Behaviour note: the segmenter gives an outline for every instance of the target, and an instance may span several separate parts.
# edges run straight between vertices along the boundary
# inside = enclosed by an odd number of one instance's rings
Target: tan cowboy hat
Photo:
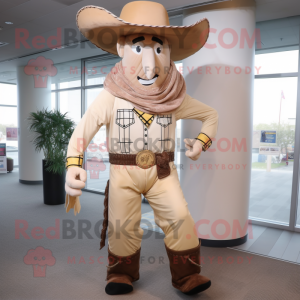
[[[200,50],[206,42],[209,34],[209,23],[207,18],[188,26],[170,26],[168,14],[164,6],[159,3],[147,1],[135,1],[127,4],[123,7],[120,17],[116,16],[102,7],[92,6],[86,6],[79,10],[77,14],[77,25],[81,33],[94,44],[105,51],[117,55],[117,49],[116,45],[119,37],[137,33],[144,34],[150,34],[165,37],[172,46],[171,57],[172,61],[178,61],[188,57]]]

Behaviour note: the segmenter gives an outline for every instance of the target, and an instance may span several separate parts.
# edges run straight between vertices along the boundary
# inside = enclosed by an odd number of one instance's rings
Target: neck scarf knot
[[[104,88],[109,92],[116,97],[121,98],[130,102],[139,110],[146,113],[155,115],[160,114],[165,114],[170,113],[179,107],[183,101],[186,94],[186,85],[183,77],[177,70],[173,61],[171,61],[169,71],[167,77],[160,87],[146,88],[142,85],[138,87],[132,85],[130,80],[124,74],[122,65],[122,61],[119,61],[107,76],[104,82]]]

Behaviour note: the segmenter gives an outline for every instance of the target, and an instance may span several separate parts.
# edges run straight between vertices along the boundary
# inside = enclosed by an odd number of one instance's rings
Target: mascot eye
[[[42,256],[42,260],[45,260],[47,258],[43,257]]]
[[[139,45],[133,45],[132,48],[133,52],[137,54],[141,54],[142,52],[142,47]]]
[[[43,67],[43,70],[47,70],[47,67]]]
[[[156,49],[156,53],[159,54],[162,52],[161,48],[159,47],[157,48]]]
[[[34,260],[37,260],[37,257],[35,255]]]
[[[35,70],[38,70],[38,67],[35,67]]]

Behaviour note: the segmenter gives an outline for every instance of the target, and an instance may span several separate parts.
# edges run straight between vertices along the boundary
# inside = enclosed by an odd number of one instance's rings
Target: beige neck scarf
[[[122,66],[122,61],[119,61],[107,76],[104,82],[104,88],[109,92],[116,97],[124,99],[132,103],[134,107],[143,112],[156,115],[157,114],[164,114],[172,112],[180,106],[184,99],[186,92],[186,85],[183,77],[177,70],[173,61],[171,61],[169,72],[163,84],[159,87],[150,88],[132,86],[130,80],[125,77]]]

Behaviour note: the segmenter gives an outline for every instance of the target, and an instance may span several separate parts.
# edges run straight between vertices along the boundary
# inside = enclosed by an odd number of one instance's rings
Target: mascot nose
[[[155,75],[155,56],[154,49],[151,47],[144,47],[142,55],[143,55],[142,60],[143,69],[145,74],[148,79],[152,79]]]

